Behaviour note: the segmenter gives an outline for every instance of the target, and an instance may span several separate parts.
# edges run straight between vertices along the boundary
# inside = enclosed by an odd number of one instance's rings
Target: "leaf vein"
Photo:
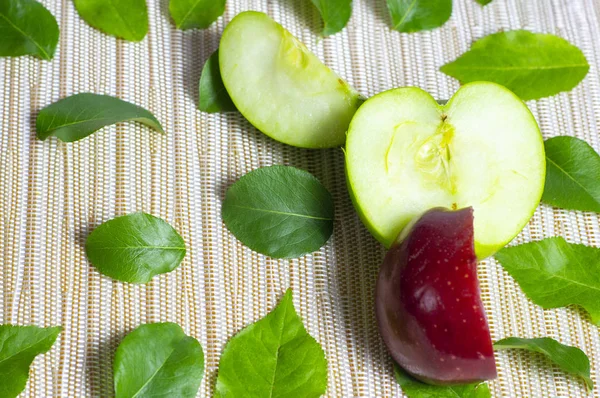
[[[397,30],[404,22],[408,16],[408,15],[412,10],[415,6],[417,2],[417,0],[413,0],[411,4],[409,6],[405,13],[402,17],[400,21],[396,24],[395,23],[394,29]]]
[[[328,221],[333,221],[333,219],[324,217],[314,216],[303,214],[288,212],[259,208],[252,207],[248,206],[243,206],[234,204],[230,206],[242,209],[268,213],[289,216],[319,220]]]
[[[546,155],[546,159],[561,171],[565,175],[571,180],[579,186],[591,197],[597,202],[597,201],[592,193],[584,186],[578,181],[574,178],[565,170],[559,165]]]
[[[4,14],[0,14],[0,17],[7,21],[9,25],[13,27],[14,29],[20,33],[26,38],[32,42],[43,54],[45,58],[49,60],[50,58],[49,54],[47,53],[43,47],[36,42],[33,38],[28,35],[16,25],[9,20]]]

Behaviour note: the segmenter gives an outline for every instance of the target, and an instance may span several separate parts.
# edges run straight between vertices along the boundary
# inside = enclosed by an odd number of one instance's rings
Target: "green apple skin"
[[[264,13],[249,11],[239,14],[226,26],[221,39],[219,51],[219,62],[223,83],[236,107],[247,120],[258,129],[275,140],[294,146],[306,148],[326,148],[343,146],[350,120],[362,102],[359,93],[326,66],[294,36]]]
[[[474,208],[475,251],[479,260],[490,256],[510,242],[528,222],[539,204],[544,187],[546,166],[543,139],[534,116],[523,102],[505,87],[490,82],[475,82],[463,85],[446,105],[440,105],[426,92],[416,87],[398,88],[383,92],[367,100],[356,113],[350,124],[346,145],[346,177],[351,199],[362,221],[376,239],[389,248],[408,224],[433,207],[462,208],[470,206]]]

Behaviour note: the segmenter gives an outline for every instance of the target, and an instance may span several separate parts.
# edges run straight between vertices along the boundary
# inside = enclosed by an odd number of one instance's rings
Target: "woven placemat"
[[[141,43],[130,43],[104,35],[83,23],[70,0],[41,0],[59,21],[61,32],[58,52],[51,62],[25,57],[0,59],[0,322],[18,324],[63,325],[65,329],[51,352],[35,360],[24,397],[106,397],[112,395],[112,356],[122,336],[143,322],[173,321],[200,340],[206,353],[206,373],[198,396],[211,397],[220,355],[225,342],[241,328],[267,314],[288,286],[294,289],[294,302],[310,333],[322,344],[329,361],[328,397],[398,397],[402,395],[392,376],[392,364],[377,331],[374,312],[374,285],[384,251],[359,222],[346,192],[342,150],[309,151],[285,146],[262,135],[238,114],[206,114],[196,110],[198,81],[203,63],[216,48],[223,28],[238,12],[250,9],[264,11],[288,28],[325,62],[367,96],[395,86],[418,85],[438,98],[449,98],[459,85],[437,69],[468,49],[473,40],[501,30],[522,28],[562,36],[582,49],[592,67],[586,79],[571,92],[528,103],[539,122],[544,136],[571,135],[584,139],[600,152],[600,3],[596,0],[496,0],[484,9],[473,0],[455,0],[452,19],[443,27],[429,32],[402,34],[391,30],[384,0],[355,0],[353,17],[345,31],[324,40],[318,36],[322,22],[309,0],[228,0],[226,14],[207,30],[177,31],[169,18],[167,0],[148,0],[151,33]],[[335,233],[329,243],[318,252],[296,260],[271,260],[244,247],[224,227],[219,212],[226,187],[246,172],[270,164],[289,164],[313,172],[332,192],[336,205]],[[168,220],[184,236],[189,252],[180,268],[143,286],[124,284],[99,275],[86,259],[83,248],[88,231],[112,217],[134,211],[145,211]],[[549,336],[584,349],[592,363],[592,379],[600,385],[600,335],[586,313],[575,308],[544,310],[532,304],[498,263],[489,259],[480,265],[480,282],[494,340],[508,336]],[[157,116],[169,134],[165,137],[135,123],[111,126],[78,143],[66,144],[53,139],[43,142],[35,139],[35,116],[42,107],[78,91],[114,95],[147,108]],[[495,397],[584,397],[583,383],[550,366],[542,357],[503,352],[497,355],[499,378],[490,384]],[[565,211],[542,205],[513,244],[558,235],[570,241],[600,247],[599,214]]]

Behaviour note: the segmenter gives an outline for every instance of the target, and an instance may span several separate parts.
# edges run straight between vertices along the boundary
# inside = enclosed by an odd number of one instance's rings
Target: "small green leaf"
[[[395,363],[394,368],[395,379],[402,389],[403,393],[409,398],[490,398],[491,394],[487,383],[477,383],[462,385],[438,386],[426,384],[415,379],[410,376],[401,368]]]
[[[210,113],[223,112],[232,112],[237,110],[225,88],[221,76],[219,65],[218,50],[216,50],[206,62],[203,68],[199,84],[199,110]]]
[[[566,372],[574,374],[582,378],[589,389],[593,389],[593,382],[590,376],[590,361],[584,352],[576,347],[564,345],[551,338],[536,338],[528,339],[513,337],[508,337],[497,342],[493,345],[496,350],[513,349],[521,349],[539,353],[544,355]]]
[[[444,73],[457,79],[462,83],[467,83],[475,81],[491,81],[505,86],[524,100],[538,99],[573,89],[586,75],[589,69],[589,65],[582,51],[564,39],[550,34],[536,34],[521,29],[489,35],[473,43],[470,50],[454,61],[443,66],[439,69]]]
[[[452,0],[387,0],[387,5],[392,19],[393,29],[403,32],[413,32],[433,29],[442,26],[450,18],[452,11]]]
[[[319,397],[325,393],[327,385],[327,362],[322,348],[306,331],[300,318],[295,312],[291,288],[283,297],[277,307],[265,317],[242,330],[227,343],[220,359],[215,397],[220,398],[228,397],[261,398],[304,398]]]
[[[331,195],[321,183],[308,172],[288,166],[271,166],[255,170],[242,177],[228,189],[222,208],[223,219],[228,228],[239,240],[251,249],[274,258],[294,258],[316,251],[326,243],[333,231],[334,206]]]
[[[172,323],[158,323],[141,325],[125,337],[116,351],[114,365],[114,381],[116,398],[151,397],[165,397],[192,398],[196,396],[200,386],[204,371],[204,355],[200,343],[194,338],[186,335],[179,325]]]
[[[156,275],[170,272],[179,266],[186,253],[185,243],[175,229],[164,220],[142,212],[138,212],[110,220],[100,225],[88,236],[86,244],[86,254],[91,263],[103,274],[117,280],[132,283],[147,283]]]
[[[59,28],[56,19],[42,4],[34,0],[0,0],[0,56],[11,56],[32,55],[45,60],[49,60],[53,58],[59,38]]]
[[[79,140],[88,136],[101,128],[115,123],[127,121],[134,121],[142,123],[163,133],[162,127],[157,119],[146,109],[114,97],[88,93],[81,93],[60,100],[46,107],[40,111],[36,122],[37,136],[41,141],[53,135],[64,142],[71,142]]]
[[[7,398],[17,397],[25,388],[29,375],[29,368],[36,356],[45,353],[51,349],[62,329],[61,327],[40,328],[35,326],[24,326],[0,325],[0,397]]]
[[[320,13],[324,23],[323,36],[327,36],[332,35],[342,30],[348,22],[352,13],[352,0],[311,0]]]
[[[91,26],[113,36],[135,42],[140,41],[145,37],[148,32],[148,14],[145,0],[73,0],[76,8],[81,17]]]
[[[528,298],[544,308],[557,308],[573,304],[580,305],[590,313],[593,323],[600,326],[600,249],[579,244],[570,244],[561,237],[555,237],[502,249],[495,256],[510,275],[517,281]]]
[[[478,3],[484,6],[492,2],[494,0],[476,0]]]
[[[562,208],[575,210],[600,212],[600,157],[588,143],[575,137],[560,136],[545,140],[545,146],[547,165],[545,188],[542,198],[543,202]]]
[[[196,28],[203,29],[207,28],[221,16],[225,9],[226,0],[170,0],[169,9],[171,15],[178,29],[184,30]]]

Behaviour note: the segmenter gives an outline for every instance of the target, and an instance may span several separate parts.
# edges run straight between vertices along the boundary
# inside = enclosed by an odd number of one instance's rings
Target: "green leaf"
[[[33,0],[0,0],[0,56],[11,56],[32,55],[45,60],[49,60],[53,58],[59,37],[59,28],[56,19],[41,3]]]
[[[81,93],[60,100],[46,107],[40,111],[36,122],[37,136],[41,141],[53,135],[64,142],[72,142],[84,138],[103,127],[119,122],[134,121],[142,123],[163,133],[162,127],[157,119],[146,109],[114,97],[88,93]]]
[[[0,397],[7,398],[17,397],[25,388],[29,375],[29,369],[35,357],[50,350],[62,330],[61,327],[40,328],[33,326],[24,326],[0,325]]]
[[[536,338],[528,339],[513,337],[508,337],[497,342],[493,345],[496,350],[513,349],[521,349],[539,353],[544,355],[566,372],[574,374],[582,378],[589,389],[593,389],[593,382],[590,376],[590,361],[584,352],[576,347],[564,345],[551,338]]]
[[[477,383],[462,385],[438,386],[426,384],[415,379],[410,376],[401,368],[396,364],[394,364],[394,372],[396,381],[401,387],[404,394],[409,398],[490,398],[491,394],[487,383]]]
[[[517,281],[526,295],[536,304],[546,308],[556,308],[574,304],[581,306],[589,312],[593,323],[600,325],[600,249],[577,244],[569,244],[561,237],[554,237],[535,242],[504,248],[495,255],[497,259],[511,276]]]
[[[470,50],[454,61],[442,66],[440,70],[444,73],[457,79],[462,83],[467,83],[475,81],[491,81],[507,87],[524,100],[538,99],[573,89],[586,75],[589,69],[589,65],[581,50],[574,46],[564,39],[550,34],[537,34],[522,30],[494,33],[473,43]]]
[[[171,15],[178,29],[186,30],[195,28],[204,29],[208,27],[222,15],[225,9],[226,0],[170,0],[169,9]]]
[[[413,32],[433,29],[442,26],[450,18],[452,11],[452,0],[387,0],[387,5],[392,19],[393,29],[403,32]]]
[[[151,397],[165,397],[192,398],[196,396],[200,386],[204,371],[204,355],[200,343],[194,338],[186,335],[179,325],[172,323],[156,323],[152,324],[141,325],[125,337],[116,351],[114,365],[114,381],[116,398]]]
[[[147,283],[156,275],[170,272],[179,266],[186,253],[185,243],[175,229],[164,220],[142,212],[138,212],[110,220],[100,225],[88,236],[86,244],[86,254],[91,263],[103,274],[117,280],[132,283]]]
[[[600,157],[588,143],[575,137],[560,136],[552,138],[545,141],[546,160],[547,166],[545,189],[542,197],[542,201],[554,206],[567,209],[586,211],[600,212]]]
[[[478,3],[484,6],[492,2],[492,0],[476,0]]]
[[[327,362],[322,348],[306,331],[293,305],[292,291],[288,290],[274,310],[262,319],[242,330],[227,343],[220,360],[215,397],[274,398],[285,398],[289,397],[302,398],[319,397],[325,393],[327,385]]]
[[[222,208],[223,219],[230,231],[243,243],[251,249],[274,258],[294,258],[316,251],[326,243],[333,231],[334,206],[331,195],[321,183],[308,172],[288,166],[273,166],[256,169],[242,177],[228,189]]]
[[[348,22],[352,13],[352,0],[311,0],[320,13],[324,23],[323,36],[327,36],[332,35],[342,30]]]
[[[232,112],[237,110],[225,88],[221,76],[219,65],[218,50],[216,50],[206,62],[203,68],[199,84],[199,110],[210,113],[223,112]]]
[[[145,37],[148,32],[148,14],[145,0],[73,0],[76,8],[81,17],[90,25],[108,34],[134,42],[140,41]]]

